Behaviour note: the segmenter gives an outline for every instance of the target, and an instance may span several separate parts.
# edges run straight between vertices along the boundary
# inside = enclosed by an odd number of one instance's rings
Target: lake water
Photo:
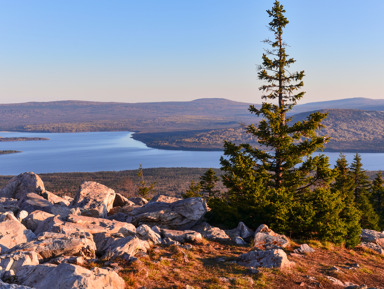
[[[182,151],[164,150],[149,148],[143,143],[132,139],[132,132],[99,132],[77,133],[31,133],[9,132],[0,132],[1,137],[47,137],[49,141],[34,141],[0,142],[0,150],[19,150],[23,153],[0,155],[0,175],[15,175],[23,172],[30,171],[37,173],[66,172],[80,172],[113,171],[138,169],[140,164],[145,168],[168,167],[187,167],[220,168],[219,160],[222,155],[222,151]],[[365,170],[384,170],[384,153],[361,153]],[[338,153],[324,153],[330,158],[330,162],[334,164],[339,155]],[[354,153],[346,153],[347,160],[351,163]]]

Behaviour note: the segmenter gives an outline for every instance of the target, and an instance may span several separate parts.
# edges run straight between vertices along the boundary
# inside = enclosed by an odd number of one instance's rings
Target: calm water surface
[[[223,152],[181,151],[162,150],[149,148],[143,143],[131,138],[132,132],[102,132],[80,133],[34,133],[0,132],[1,137],[47,137],[49,141],[34,141],[0,142],[0,150],[19,150],[23,153],[0,155],[0,175],[17,174],[27,171],[32,171],[38,173],[61,172],[112,171],[136,169],[142,164],[143,168],[166,167],[219,167],[219,159]]]
[[[132,132],[98,132],[76,133],[34,133],[0,132],[1,137],[45,137],[51,140],[45,141],[0,142],[0,150],[18,150],[24,152],[0,156],[0,175],[13,175],[28,171],[37,173],[114,171],[136,169],[142,164],[144,168],[167,167],[191,167],[216,168],[220,167],[219,161],[222,151],[180,151],[164,150],[149,148],[143,143],[132,139]],[[384,154],[380,153],[361,153],[365,170],[384,170]],[[334,165],[339,153],[324,153],[330,158],[330,162]],[[354,154],[346,153],[347,160],[351,163]]]

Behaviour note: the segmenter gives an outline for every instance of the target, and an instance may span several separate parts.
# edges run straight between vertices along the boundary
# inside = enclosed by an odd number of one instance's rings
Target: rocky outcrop
[[[128,206],[132,206],[136,205],[136,204],[128,199],[122,195],[118,193],[116,193],[115,198],[113,203],[113,207],[122,207],[128,205]]]
[[[217,227],[214,227],[205,222],[203,222],[197,226],[193,227],[193,229],[200,233],[206,239],[220,242],[224,242],[227,243],[231,241],[231,239],[225,231]]]
[[[281,249],[288,246],[290,241],[286,236],[278,234],[273,231],[263,224],[256,229],[254,236],[253,245],[254,249],[247,253],[240,256],[237,263],[243,266],[249,267],[253,269],[258,267],[271,268],[284,268],[291,267],[294,263],[288,260],[287,254]],[[232,237],[240,238],[239,241],[243,240],[242,235],[245,239],[249,239],[252,231],[241,222],[236,229],[230,231]]]
[[[0,278],[0,289],[36,289],[28,286],[26,286],[15,284],[10,284],[3,282]]]
[[[138,206],[142,206],[148,203],[148,200],[144,199],[146,198],[138,197],[131,197],[127,199],[132,202],[136,205]]]
[[[181,231],[177,230],[161,229],[161,234],[163,238],[168,238],[183,244],[184,243],[201,243],[203,239],[201,234],[195,231],[191,230],[187,230]]]
[[[372,230],[366,229],[362,229],[362,232],[360,236],[361,238],[362,243],[360,245],[363,247],[373,250],[382,255],[384,255],[384,232],[380,232]]]
[[[36,239],[32,241],[24,243],[14,247],[11,252],[28,251],[32,251],[37,253],[40,259],[48,259],[60,256],[82,256],[86,258],[95,258],[96,246],[93,240],[93,236],[87,232],[68,234],[64,234],[48,232],[45,232]]]
[[[147,225],[143,224],[144,225],[140,225],[136,230],[137,234],[140,239],[145,240],[154,245],[163,243],[162,242],[162,239],[160,233],[161,232],[157,233],[153,230]]]
[[[282,249],[272,249],[270,250],[251,251],[247,253],[240,256],[238,263],[243,266],[257,268],[257,267],[272,268],[286,268],[292,266],[293,263],[288,260],[287,255]]]
[[[18,205],[19,208],[28,212],[28,213],[32,213],[34,211],[38,210],[43,211],[48,213],[52,213],[53,209],[53,205],[48,201],[41,196],[35,193],[27,193],[19,200]]]
[[[373,250],[382,255],[384,255],[384,232],[378,232],[373,230],[363,229],[362,228],[360,237],[361,239],[361,246],[367,248],[371,250]]]
[[[20,284],[30,286],[37,289],[45,289],[49,288],[62,289],[75,288],[81,289],[85,288],[94,289],[121,289],[125,288],[124,280],[114,272],[110,270],[99,268],[95,268],[89,270],[80,266],[64,263],[58,265],[48,264],[33,266],[25,266],[15,274],[15,279]]]
[[[43,223],[46,222],[47,219],[53,219],[54,215],[53,214],[38,210],[31,212],[26,218],[25,217],[22,221],[23,224],[29,229],[36,233],[37,229],[42,226]],[[42,228],[41,227],[40,231],[47,231]]]
[[[254,240],[254,247],[261,250],[266,250],[284,248],[289,245],[289,240],[286,236],[275,233],[275,232],[268,228],[268,226],[264,224],[261,224],[257,229],[255,233]]]
[[[101,184],[94,182],[84,182],[77,193],[75,198],[72,203],[72,206],[80,208],[82,210],[82,214],[87,216],[96,217],[106,218],[108,213],[113,207],[115,196],[115,191]]]
[[[23,198],[26,195],[30,193],[35,193],[39,195],[45,192],[45,188],[43,182],[40,177],[32,172],[26,172],[12,178],[4,188],[0,192],[0,197],[19,199]]]
[[[46,191],[41,194],[41,196],[44,198],[49,202],[54,205],[67,206],[69,206],[71,202],[68,200],[60,197],[48,191]]]
[[[55,232],[66,233],[66,234],[76,232],[87,232],[91,234],[95,234],[105,232],[112,234],[119,233],[125,236],[130,236],[135,235],[136,231],[136,227],[129,223],[106,219],[74,215],[69,215],[65,222],[61,223],[57,222],[53,224],[51,230]]]
[[[95,239],[97,246],[98,254],[103,256],[101,258],[105,260],[109,260],[117,258],[122,258],[126,260],[131,260],[139,251],[143,252],[147,252],[150,247],[150,243],[146,241],[140,239],[135,236],[125,237],[118,234],[113,234],[103,233],[95,235]]]
[[[9,272],[9,275],[13,275],[14,273],[19,271],[23,266],[32,265],[37,265],[39,264],[38,255],[36,252],[30,251],[32,252],[18,252],[9,254],[1,255],[0,256],[0,267],[2,268],[0,271],[0,279]]]
[[[371,242],[362,242],[360,245],[365,248],[372,250],[378,253],[379,254],[384,255],[384,248],[381,246],[375,243]]]
[[[2,216],[0,224],[0,252],[3,253],[8,252],[14,247],[18,245],[23,243],[28,242],[36,238],[35,234],[31,231],[27,229],[24,225],[20,223],[12,213],[6,213]]]
[[[132,201],[120,195],[116,195],[114,191],[100,184],[92,182],[84,182],[70,206],[68,199],[59,197],[45,190],[44,185],[39,177],[32,173],[26,173],[13,178],[1,192],[0,207],[0,279],[18,283],[1,286],[7,288],[25,288],[29,286],[36,288],[124,288],[124,282],[115,272],[105,269],[97,268],[89,270],[79,266],[87,264],[88,260],[94,260],[96,255],[106,260],[121,258],[128,260],[135,260],[135,255],[140,252],[145,253],[153,244],[174,244],[179,242],[199,242],[202,238],[201,234],[195,231],[180,231],[155,228],[155,231],[143,221],[148,219],[150,224],[157,224],[174,228],[193,226],[200,219],[207,209],[204,201],[198,198],[187,200],[181,200],[160,196],[148,204],[145,199],[136,198]],[[107,219],[107,215],[114,205],[117,209],[130,214],[118,213],[123,216],[124,222],[113,219]],[[125,219],[133,219],[142,224],[137,228]],[[165,236],[165,242],[161,235]]]
[[[205,202],[202,198],[187,198],[189,199],[180,200],[172,203],[158,202],[150,202],[143,206],[132,210],[127,217],[126,221],[131,222],[135,225],[138,226],[142,224],[147,224],[151,226],[155,225],[163,228],[172,229],[183,230],[192,228],[202,217],[207,211],[207,206]]]
[[[373,230],[366,229],[362,229],[362,232],[360,236],[362,242],[368,242],[379,243],[384,245],[384,232],[380,232]]]
[[[29,213],[39,210],[56,215],[67,216],[72,210],[67,206],[60,202],[56,204],[53,204],[47,200],[42,196],[35,193],[29,193],[24,196],[18,201],[18,205],[19,209],[25,210]]]
[[[238,226],[234,229],[230,230],[227,230],[226,233],[233,239],[235,239],[239,237],[243,239],[244,240],[250,240],[254,235],[255,234],[254,231],[247,227],[243,222],[239,222]]]
[[[301,254],[310,254],[315,252],[316,251],[307,244],[303,244],[301,245],[300,246],[300,247],[294,250],[294,253]]]
[[[17,199],[2,197],[0,197],[0,213],[3,213],[11,211],[11,212],[16,213],[20,210],[19,209],[18,204],[17,206],[18,201]]]
[[[170,196],[160,195],[156,195],[148,202],[151,203],[157,202],[168,203],[173,203],[182,200],[181,198],[178,198]]]

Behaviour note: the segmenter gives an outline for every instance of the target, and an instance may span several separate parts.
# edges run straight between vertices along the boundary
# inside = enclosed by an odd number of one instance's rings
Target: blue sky
[[[265,10],[270,9],[274,1],[270,0],[70,0],[63,1],[41,0],[0,0],[0,103],[65,100],[70,99],[101,101],[139,102],[156,101],[183,101],[206,97],[224,98],[255,103],[261,103],[258,87],[262,84],[257,78],[256,66],[261,62],[261,54],[266,47],[262,40],[271,36],[266,26],[269,20]],[[289,44],[288,53],[298,61],[293,70],[305,70],[306,74],[304,81],[306,94],[301,103],[353,97],[384,98],[382,87],[384,80],[384,16],[384,1],[326,0],[318,1],[286,0],[281,2],[287,11],[286,16],[290,22],[285,31],[285,40]]]

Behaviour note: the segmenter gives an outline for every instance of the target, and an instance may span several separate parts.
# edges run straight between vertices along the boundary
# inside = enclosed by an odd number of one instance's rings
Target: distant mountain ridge
[[[223,141],[228,140],[238,142],[250,142],[255,141],[241,129],[241,124],[257,123],[259,119],[248,111],[249,104],[225,99],[207,98],[183,102],[124,103],[110,102],[68,101],[42,102],[33,102],[17,104],[0,104],[0,130],[22,131],[61,132],[102,131],[113,131],[124,130],[139,132],[133,137],[143,141],[148,145],[161,148],[182,149],[222,149]],[[303,119],[312,111],[327,111],[329,115],[324,122],[325,127],[320,133],[333,137],[326,150],[343,151],[377,151],[384,152],[384,99],[351,98],[348,99],[309,103],[295,106],[294,121]]]
[[[384,99],[355,98],[346,98],[348,99],[343,99],[327,101],[314,102],[298,105],[294,109],[294,113],[299,113],[309,111],[321,110],[326,109],[354,109],[363,110],[370,111],[368,110],[377,111],[384,111]]]
[[[158,131],[204,129],[209,128],[238,126],[240,122],[249,122],[252,118],[247,109],[249,104],[222,99],[199,99],[194,101],[182,102],[129,103],[103,102],[73,101],[33,102],[14,104],[0,104],[0,129],[5,130],[40,131],[62,132],[69,131],[127,130],[136,131]]]

